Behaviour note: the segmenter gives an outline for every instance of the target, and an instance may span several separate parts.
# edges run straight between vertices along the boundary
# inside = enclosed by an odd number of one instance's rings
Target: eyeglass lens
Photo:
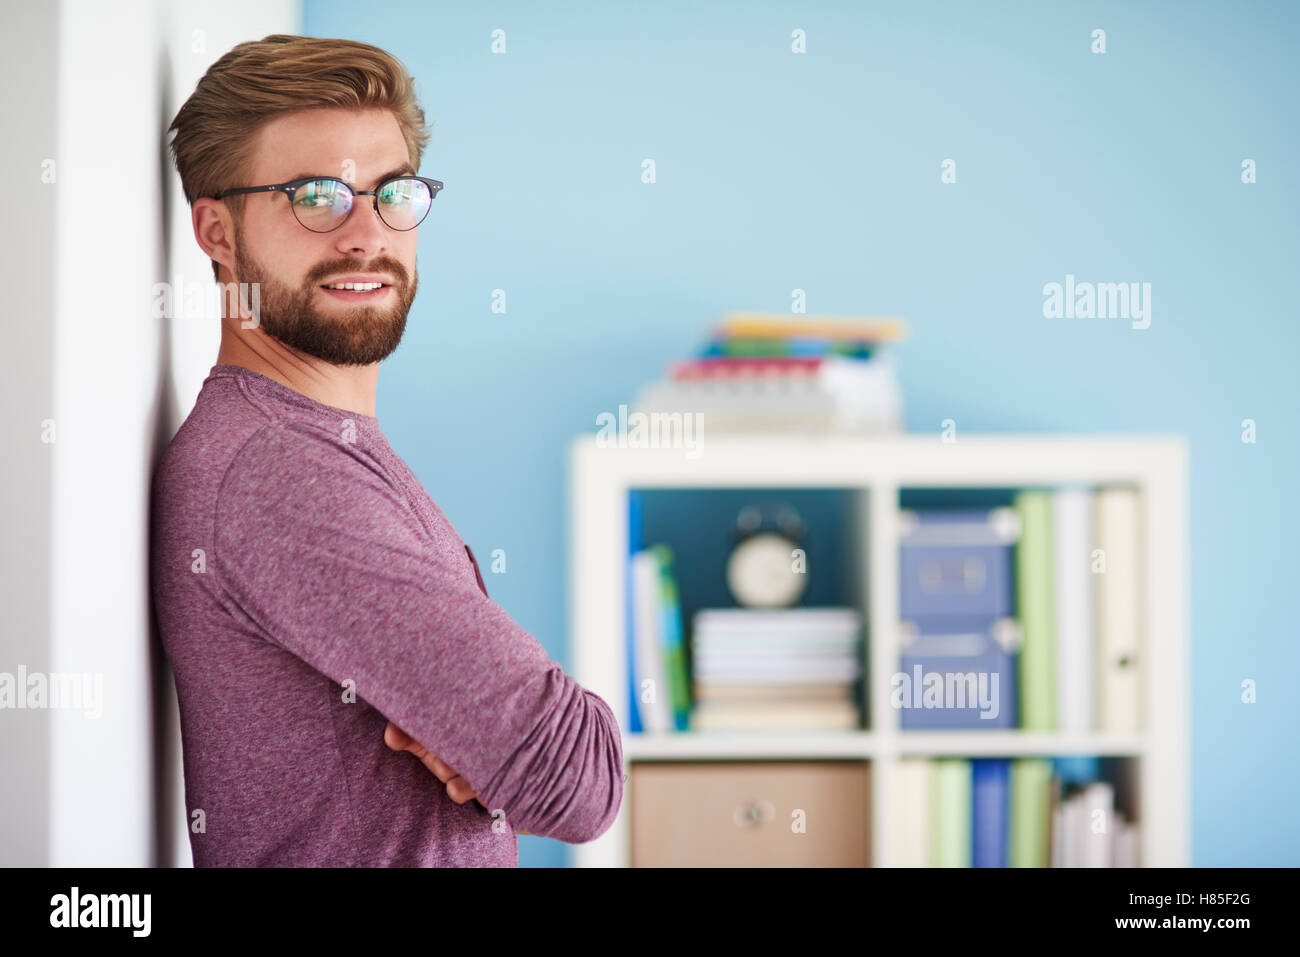
[[[304,227],[317,232],[328,232],[340,226],[350,213],[356,198],[347,184],[333,180],[317,180],[299,186],[294,192],[292,206],[295,216]],[[382,220],[393,229],[403,231],[412,229],[419,225],[427,215],[432,199],[428,185],[418,179],[405,178],[388,181],[377,195],[378,212]]]

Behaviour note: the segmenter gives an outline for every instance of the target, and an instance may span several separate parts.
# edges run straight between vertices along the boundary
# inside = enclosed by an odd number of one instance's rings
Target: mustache
[[[365,264],[352,260],[342,260],[317,267],[306,276],[305,284],[314,286],[337,274],[358,273],[380,273],[392,276],[394,285],[407,286],[411,280],[407,270],[399,261],[389,258],[381,258]]]

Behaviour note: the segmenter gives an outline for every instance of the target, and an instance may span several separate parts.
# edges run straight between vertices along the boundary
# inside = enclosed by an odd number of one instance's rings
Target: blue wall
[[[1285,3],[975,4],[739,4],[568,5],[564,12],[524,4],[306,2],[305,33],[363,40],[389,49],[410,67],[435,134],[421,171],[447,184],[421,234],[421,289],[402,348],[383,366],[377,408],[386,433],[479,556],[506,549],[508,573],[486,576],[491,595],[566,665],[566,451],[569,440],[698,343],[709,323],[731,308],[788,311],[792,289],[806,289],[809,313],[904,315],[912,337],[897,350],[911,431],[936,432],[947,417],[962,431],[1167,432],[1191,441],[1191,658],[1193,862],[1198,865],[1300,865],[1300,830],[1294,818],[1300,760],[1296,690],[1300,651],[1291,593],[1298,512],[1285,489],[1298,464],[1297,443],[1285,435],[1300,406],[1294,370],[1298,199],[1299,5]],[[1069,274],[1087,282],[1151,282],[1151,327],[1137,331],[1122,319],[1044,319],[1042,287]],[[522,865],[563,864],[566,847],[542,838],[521,838]],[[1258,704],[1240,703],[1240,682],[1257,680]],[[1258,443],[1241,443],[1242,419],[1257,420]],[[1090,53],[1092,29],[1106,29],[1107,53]],[[789,52],[794,28],[807,31],[807,54]],[[1242,159],[1257,161],[1258,183],[1241,183]],[[642,159],[656,160],[657,184],[640,182]],[[956,159],[957,183],[940,183],[940,163]],[[507,314],[490,312],[491,291],[507,291]],[[507,54],[488,51],[495,28],[506,30]]]

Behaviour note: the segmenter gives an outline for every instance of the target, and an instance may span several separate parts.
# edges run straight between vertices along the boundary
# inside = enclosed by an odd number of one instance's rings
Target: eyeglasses
[[[374,196],[373,206],[383,222],[394,230],[408,231],[417,227],[427,217],[432,201],[444,186],[442,182],[422,177],[400,176],[385,180],[369,191],[355,190],[344,180],[333,177],[316,177],[279,184],[223,190],[212,198],[220,199],[230,195],[280,191],[289,197],[293,214],[300,224],[311,231],[324,233],[338,228],[350,217],[356,196]]]

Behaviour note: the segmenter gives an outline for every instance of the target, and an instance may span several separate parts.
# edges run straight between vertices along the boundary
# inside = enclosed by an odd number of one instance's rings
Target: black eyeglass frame
[[[315,230],[307,226],[298,218],[294,205],[294,195],[299,188],[312,183],[323,182],[337,182],[352,193],[354,200],[358,196],[373,196],[372,205],[380,219],[393,231],[409,231],[418,227],[427,216],[438,193],[445,186],[441,181],[409,174],[402,174],[390,177],[377,184],[374,190],[357,190],[341,178],[329,176],[308,177],[284,183],[222,190],[211,198],[218,199],[237,194],[251,194],[265,192],[279,192],[288,196],[296,220],[311,232],[324,233],[333,231],[344,225],[358,207],[355,202],[339,223],[327,230]],[[378,209],[378,192],[386,185],[397,180],[416,180],[425,184],[430,190],[430,206],[418,223],[406,229],[399,229],[390,225]]]

